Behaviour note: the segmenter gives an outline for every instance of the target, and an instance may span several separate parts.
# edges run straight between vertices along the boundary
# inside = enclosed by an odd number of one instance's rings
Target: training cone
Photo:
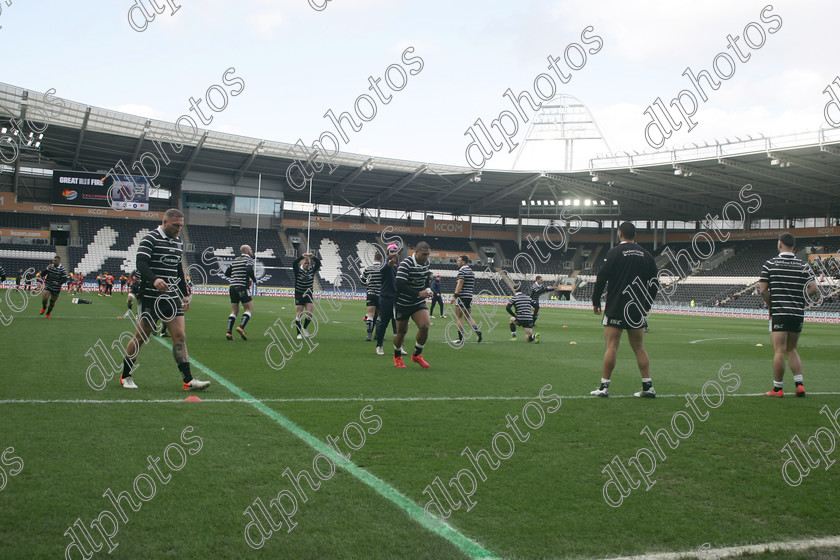
[[[567,325],[563,325],[562,329],[563,328],[568,328],[568,326]]]
[[[763,344],[759,343],[755,345],[757,346],[755,347],[763,347]]]
[[[570,344],[571,345],[575,345],[578,344],[574,341],[571,341]]]
[[[184,399],[184,402],[203,402],[200,398],[195,395],[191,395]]]

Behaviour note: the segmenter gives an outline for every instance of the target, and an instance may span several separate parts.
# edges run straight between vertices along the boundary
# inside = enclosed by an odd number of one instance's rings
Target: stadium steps
[[[71,239],[80,240],[80,232],[79,223],[77,219],[70,219],[71,229]]]
[[[294,254],[294,249],[291,243],[286,235],[282,231],[278,231],[280,239],[284,249],[287,256]]]
[[[470,239],[469,244],[471,249],[477,256],[477,262],[484,266],[486,266],[485,256],[479,250],[479,248],[476,242]]]
[[[194,247],[192,245],[189,234],[189,230],[188,226],[184,225],[181,232],[182,234],[185,251],[187,251],[187,248],[192,248],[191,252],[194,251]]]
[[[495,264],[497,265],[493,268],[498,268],[505,262],[506,258],[504,252],[500,243],[494,241],[492,245],[496,248],[497,254],[497,258]]]
[[[598,258],[603,248],[603,245],[598,245],[595,250],[593,254],[589,258],[590,267],[592,270],[596,270],[596,263],[598,263]]]
[[[69,263],[68,251],[66,246],[55,246],[55,250],[56,254],[61,258],[61,263]],[[68,264],[68,269],[71,267]],[[73,270],[68,270],[70,272]]]

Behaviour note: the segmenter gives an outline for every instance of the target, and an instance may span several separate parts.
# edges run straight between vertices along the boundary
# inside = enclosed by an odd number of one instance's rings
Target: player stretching
[[[599,388],[590,392],[593,396],[608,397],[611,376],[614,369],[622,331],[626,330],[630,345],[635,354],[638,368],[642,378],[642,391],[635,393],[636,397],[654,398],[656,394],[650,376],[650,361],[643,342],[647,314],[658,290],[658,284],[654,280],[658,274],[654,258],[644,249],[635,242],[636,228],[631,222],[623,222],[618,229],[620,244],[610,249],[598,274],[592,297],[594,314],[601,314],[601,296],[606,286],[608,291],[603,321],[606,348],[603,362],[601,383]],[[633,286],[635,282],[648,289],[647,296],[637,295]]]
[[[779,255],[765,262],[761,269],[759,282],[761,297],[769,307],[771,340],[774,349],[773,368],[774,378],[773,389],[765,394],[771,397],[783,397],[783,378],[786,367],[786,358],[793,373],[797,397],[805,397],[805,391],[803,383],[802,364],[797,348],[804,320],[805,295],[812,296],[819,290],[813,277],[813,273],[807,265],[794,256],[795,238],[791,233],[782,233],[777,244]]]
[[[310,323],[314,308],[313,299],[313,288],[315,275],[321,266],[320,260],[311,253],[304,253],[293,262],[293,268],[295,280],[295,300],[297,339],[302,339],[303,334]],[[305,309],[306,313],[306,318],[302,326],[300,319]]]
[[[511,341],[517,341],[516,328],[519,326],[523,327],[526,333],[526,341],[539,343],[540,339],[539,333],[532,334],[533,324],[533,315],[531,298],[521,291],[521,284],[514,284],[515,294],[509,301],[506,307],[506,311],[511,315],[510,321]]]
[[[451,303],[455,305],[456,320],[458,331],[458,339],[452,342],[461,344],[464,340],[462,318],[465,317],[467,321],[472,327],[477,334],[479,344],[482,340],[482,334],[478,326],[471,316],[471,303],[473,298],[475,281],[475,274],[469,266],[469,258],[465,255],[461,255],[458,260],[459,270],[457,277],[457,282]]]
[[[405,368],[401,349],[408,330],[408,320],[413,319],[418,328],[415,346],[411,359],[425,369],[431,366],[423,359],[422,352],[427,339],[430,325],[430,318],[425,299],[432,296],[432,292],[428,287],[429,258],[430,248],[428,242],[422,241],[415,246],[414,253],[403,260],[398,267],[396,278],[395,318],[397,323],[397,333],[394,339],[394,362],[396,367]]]
[[[182,375],[184,390],[202,390],[210,385],[210,381],[201,381],[192,377],[186,343],[184,313],[190,307],[189,292],[182,265],[183,243],[178,236],[183,226],[183,212],[173,208],[165,212],[161,226],[146,234],[141,241],[137,252],[136,265],[143,280],[142,285],[140,305],[142,312],[134,335],[126,346],[120,383],[126,389],[137,389],[132,377],[135,366],[135,361],[144,342],[148,340],[154,328],[154,323],[159,319],[170,328],[172,338],[174,359]]]
[[[46,314],[46,318],[50,318],[54,306],[61,292],[62,284],[69,279],[69,275],[60,263],[60,258],[57,254],[53,259],[52,264],[47,267],[41,274],[45,284],[45,288],[42,299],[42,307],[40,313],[42,315]],[[49,297],[49,305],[47,308],[47,300]]]
[[[553,289],[553,286],[547,286],[542,283],[542,276],[536,276],[535,281],[532,287],[530,296],[532,301],[532,305],[534,309],[533,318],[534,325],[536,323],[540,307],[539,303],[540,295]]]
[[[245,328],[252,315],[254,306],[250,291],[250,282],[256,282],[254,270],[254,253],[249,245],[241,245],[240,254],[227,268],[224,274],[230,279],[230,285],[229,292],[231,304],[231,313],[228,319],[228,326],[226,334],[227,340],[233,340],[232,329],[238,315],[240,301],[243,305],[244,310],[240,325],[235,328],[243,340],[247,340]]]
[[[381,283],[381,279],[380,272],[382,268],[382,255],[377,251],[374,256],[374,264],[365,268],[360,277],[362,283],[367,286],[366,301],[366,315],[365,319],[367,331],[366,341],[371,341],[373,336],[375,321],[378,311]]]

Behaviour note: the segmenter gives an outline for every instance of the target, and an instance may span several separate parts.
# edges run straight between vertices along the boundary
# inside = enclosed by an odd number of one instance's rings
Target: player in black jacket
[[[606,286],[609,290],[603,320],[606,348],[603,363],[603,372],[600,387],[590,393],[595,396],[607,397],[612,372],[614,368],[622,331],[626,329],[629,342],[635,354],[642,379],[642,390],[634,396],[653,398],[656,394],[653,388],[649,370],[649,358],[643,343],[644,329],[646,325],[646,316],[658,291],[657,270],[654,258],[644,249],[635,242],[635,226],[629,222],[623,222],[618,229],[620,243],[609,251],[598,274],[592,297],[592,303],[595,314],[601,315],[601,297]]]

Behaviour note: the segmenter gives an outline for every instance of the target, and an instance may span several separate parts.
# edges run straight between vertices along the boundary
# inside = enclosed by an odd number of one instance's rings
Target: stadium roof
[[[535,217],[547,217],[563,208],[567,200],[585,210],[588,201],[595,200],[591,219],[610,219],[596,208],[620,208],[620,219],[645,220],[702,220],[707,213],[717,216],[728,201],[738,202],[740,188],[750,183],[763,201],[753,218],[815,217],[836,215],[840,205],[840,129],[829,129],[805,134],[731,141],[659,152],[591,159],[590,169],[570,172],[540,171],[531,172],[484,170],[342,153],[332,158],[333,172],[326,165],[312,180],[312,203],[359,207],[448,213],[456,215],[497,215],[516,218],[533,208]],[[283,182],[285,200],[309,202],[308,187],[297,190],[285,183],[288,166],[314,153],[286,143],[202,130],[177,153],[166,140],[155,146],[155,138],[177,139],[175,124],[126,114],[66,100],[60,113],[54,110],[39,150],[42,163],[50,168],[89,171],[108,171],[119,161],[130,163],[149,151],[163,164],[158,180],[162,186],[177,186],[191,172],[206,172],[230,176],[232,192],[244,176],[272,178]],[[10,118],[33,118],[33,112],[43,108],[43,94],[0,83],[0,126],[9,127]],[[162,149],[170,160],[168,164],[159,154]],[[324,159],[316,155],[314,162],[325,163]]]

